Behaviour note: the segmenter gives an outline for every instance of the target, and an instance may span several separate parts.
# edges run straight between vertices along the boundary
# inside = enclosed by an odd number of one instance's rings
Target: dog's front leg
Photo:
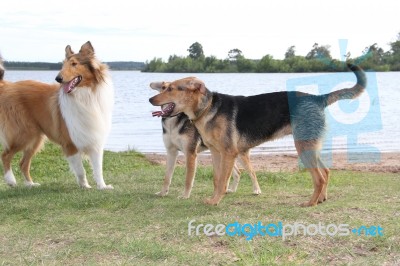
[[[106,185],[103,178],[103,173],[102,169],[103,165],[103,151],[104,150],[101,149],[97,150],[93,150],[89,152],[89,156],[93,171],[93,176],[97,184],[97,188],[101,190],[106,189],[113,189],[113,185]]]
[[[226,192],[227,188],[227,184],[230,177],[231,176],[235,161],[235,156],[229,155],[231,154],[227,154],[223,156],[219,155],[219,165],[217,174],[214,174],[214,192],[213,197],[204,201],[208,204],[213,205],[218,205],[218,204],[224,196]],[[213,160],[214,162],[214,157]]]
[[[218,180],[220,176],[220,165],[221,157],[220,153],[216,150],[212,148],[210,148],[211,153],[212,155],[213,173],[213,182],[214,190],[212,198],[215,197],[217,189],[216,191],[216,189],[218,185]],[[208,203],[206,202],[210,199],[206,199],[205,202]]]
[[[167,150],[167,160],[166,173],[165,173],[163,185],[161,191],[156,193],[156,195],[161,196],[166,196],[168,193],[171,182],[172,176],[174,172],[176,161],[178,154],[178,150],[170,148],[168,149]]]
[[[67,159],[69,163],[70,168],[73,172],[75,175],[77,179],[78,185],[83,188],[91,188],[91,187],[88,183],[86,176],[86,173],[82,163],[82,155],[78,152],[73,155],[67,157]]]
[[[186,170],[185,189],[183,195],[179,198],[187,199],[191,196],[190,195],[193,185],[195,175],[197,166],[197,153],[195,152],[186,152]]]

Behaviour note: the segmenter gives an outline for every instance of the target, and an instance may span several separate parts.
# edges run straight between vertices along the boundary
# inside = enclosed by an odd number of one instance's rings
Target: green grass
[[[32,177],[42,186],[29,189],[24,187],[20,172],[14,166],[14,172],[19,183],[17,188],[10,188],[2,182],[0,186],[0,265],[102,265],[259,265],[341,265],[346,264],[365,265],[400,264],[400,178],[398,174],[333,171],[330,185],[328,201],[313,208],[299,208],[298,204],[309,199],[312,191],[310,175],[306,172],[288,173],[258,172],[258,178],[263,193],[258,196],[251,195],[251,184],[249,176],[244,173],[237,193],[227,195],[217,207],[204,205],[202,200],[212,194],[211,167],[199,167],[190,200],[177,199],[184,187],[184,168],[177,167],[169,195],[161,199],[154,194],[161,189],[164,167],[151,164],[140,154],[131,151],[121,153],[105,152],[104,173],[106,182],[115,186],[113,191],[83,190],[79,188],[58,148],[48,144],[44,150],[36,156],[32,164]],[[378,225],[384,228],[384,236],[377,237],[359,236],[292,236],[283,241],[281,237],[257,236],[249,242],[244,237],[214,236],[188,236],[188,222],[194,218],[197,224],[226,224],[237,221],[243,224],[261,221],[265,224],[274,223],[335,224],[347,223],[352,227]],[[89,184],[95,185],[87,162]]]

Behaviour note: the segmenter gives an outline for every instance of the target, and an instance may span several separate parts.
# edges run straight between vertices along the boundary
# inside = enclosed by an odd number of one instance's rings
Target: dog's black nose
[[[57,82],[62,83],[63,79],[62,76],[58,75],[57,75],[55,79]]]
[[[151,97],[150,99],[149,97],[149,101],[152,105],[154,100],[152,99],[155,97]]]

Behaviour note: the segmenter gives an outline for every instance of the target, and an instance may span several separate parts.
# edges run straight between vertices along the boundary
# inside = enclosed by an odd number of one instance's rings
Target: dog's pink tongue
[[[152,116],[155,117],[159,117],[163,115],[163,111],[154,111],[156,112],[152,112]]]
[[[73,80],[72,80],[66,84],[63,85],[63,89],[65,93],[69,93],[72,89],[71,90]]]

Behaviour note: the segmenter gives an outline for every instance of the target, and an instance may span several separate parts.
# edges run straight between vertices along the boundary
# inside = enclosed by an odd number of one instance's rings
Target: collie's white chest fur
[[[114,94],[112,82],[110,78],[106,78],[95,90],[79,87],[72,92],[68,94],[61,89],[59,93],[59,102],[61,113],[66,123],[70,137],[78,149],[85,152],[89,150],[102,150],[111,127],[112,110],[114,101]]]

